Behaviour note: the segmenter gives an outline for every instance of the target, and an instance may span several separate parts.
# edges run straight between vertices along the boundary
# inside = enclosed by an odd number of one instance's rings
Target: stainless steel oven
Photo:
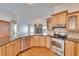
[[[60,55],[64,55],[64,40],[60,38],[52,38],[51,41],[51,49],[56,53]]]
[[[54,34],[54,36],[51,40],[51,50],[58,54],[62,56],[64,55],[64,41],[67,36],[67,32],[64,24],[64,26],[59,25],[59,26],[53,28]]]

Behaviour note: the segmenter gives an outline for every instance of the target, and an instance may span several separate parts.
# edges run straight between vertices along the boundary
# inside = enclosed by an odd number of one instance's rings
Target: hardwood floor
[[[58,55],[47,48],[43,47],[33,47],[29,49],[22,52],[23,53],[18,54],[18,56],[58,56]]]

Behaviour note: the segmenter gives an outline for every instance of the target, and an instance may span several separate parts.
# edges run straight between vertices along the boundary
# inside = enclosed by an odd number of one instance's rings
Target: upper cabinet
[[[55,27],[57,25],[58,21],[57,18],[58,20],[58,15],[54,15],[54,17],[53,15],[51,20],[52,24],[52,27]]]
[[[51,28],[56,26],[58,22],[57,19],[58,15],[56,15],[52,16],[52,17],[47,19],[47,25],[48,31],[52,30],[53,29]]]
[[[62,12],[58,14],[56,15],[58,15],[57,19],[58,23],[58,25],[65,25],[66,24],[66,20],[67,16],[66,18],[67,14],[66,16],[67,12]]]
[[[48,31],[51,30],[53,25],[52,24],[52,18],[48,18],[47,21],[47,25]]]
[[[75,13],[71,13],[67,15],[67,25],[66,26],[68,31],[73,32],[79,32],[79,12],[73,12]]]
[[[52,20],[54,24],[54,20],[56,23],[56,25],[65,25],[66,24],[67,12],[68,11],[65,11],[52,15],[53,20]]]
[[[48,30],[51,30],[53,26],[54,27],[58,25],[66,25],[67,12],[68,11],[64,11],[56,14],[53,14],[52,17],[47,19],[47,26]]]

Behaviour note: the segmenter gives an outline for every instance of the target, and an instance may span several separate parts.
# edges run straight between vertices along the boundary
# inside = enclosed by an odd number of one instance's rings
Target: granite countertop
[[[27,37],[34,36],[49,36],[47,35],[28,35],[30,36],[18,37],[16,39],[8,41],[0,40],[0,47],[7,44],[8,43],[18,39],[22,39],[23,37],[23,39]]]
[[[19,37],[13,40],[8,41],[8,42],[1,40],[0,41],[0,47],[7,44],[8,43],[15,40],[25,38],[30,36],[25,36],[23,37]],[[65,39],[67,40],[79,43],[79,39],[78,38],[74,38],[68,37]],[[52,38],[55,38],[53,36],[47,35],[29,35],[32,36],[48,36]]]
[[[69,38],[71,37],[67,38],[67,40],[79,43],[79,39],[77,38]]]
[[[25,38],[27,36],[23,37],[20,37],[13,40],[7,41],[0,40],[0,47],[5,45],[9,43],[18,39]]]
[[[8,42],[0,40],[0,46],[2,46],[8,43]]]

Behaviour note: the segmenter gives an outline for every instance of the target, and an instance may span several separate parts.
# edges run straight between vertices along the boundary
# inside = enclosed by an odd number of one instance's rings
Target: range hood
[[[57,28],[66,28],[66,24],[61,24],[63,25],[57,25],[53,27],[52,28],[52,29]]]

